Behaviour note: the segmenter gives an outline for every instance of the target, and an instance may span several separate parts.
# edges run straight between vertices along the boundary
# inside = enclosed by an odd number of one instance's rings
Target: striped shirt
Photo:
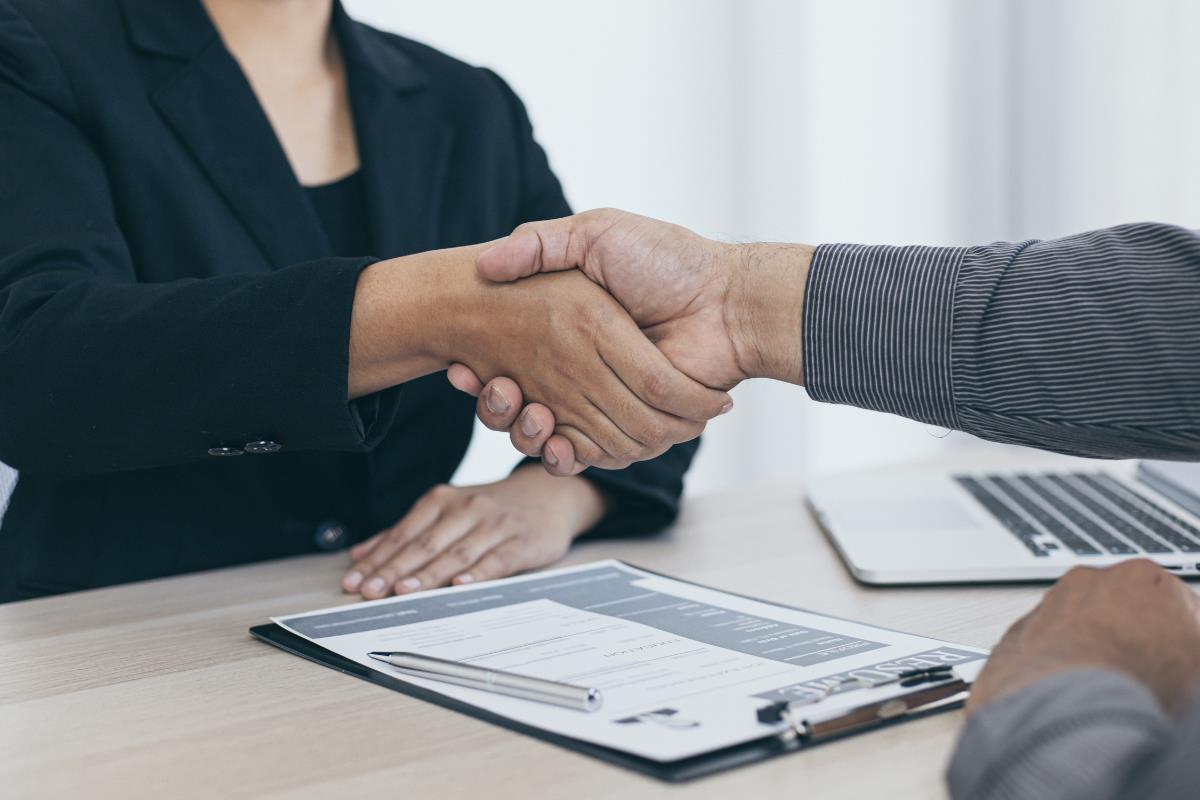
[[[804,311],[804,381],[812,398],[893,413],[993,440],[1088,456],[1200,459],[1200,234],[1167,224],[1130,224],[1059,239],[958,248],[825,245],[817,249],[811,265]],[[1195,797],[1200,785],[1200,704],[1174,725],[1143,686],[1119,674],[1088,670],[1063,674],[1023,689],[974,715],[960,740],[947,779],[952,796],[977,800],[1163,798]]]
[[[995,244],[967,248],[830,244],[817,248],[810,269],[804,315],[804,381],[812,398],[896,414],[992,440],[1087,456],[1200,459],[1200,232],[1163,224],[1140,222],[1053,240]]]

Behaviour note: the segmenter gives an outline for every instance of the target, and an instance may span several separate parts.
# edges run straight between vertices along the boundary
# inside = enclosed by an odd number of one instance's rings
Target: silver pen
[[[407,675],[560,706],[587,712],[597,711],[603,703],[600,690],[512,673],[409,652],[369,652],[370,657],[390,665],[398,671]]]

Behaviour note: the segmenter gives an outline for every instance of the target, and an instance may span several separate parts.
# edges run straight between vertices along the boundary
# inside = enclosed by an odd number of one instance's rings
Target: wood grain
[[[963,717],[956,711],[681,786],[670,786],[332,672],[254,641],[245,631],[272,616],[351,601],[336,588],[347,561],[344,553],[304,557],[0,606],[0,793],[7,797],[363,797],[636,798],[683,794],[693,798],[868,797],[929,798],[943,796],[942,772]],[[991,646],[1009,623],[1035,605],[1042,586],[873,589],[854,583],[805,509],[799,486],[763,486],[748,490],[691,500],[677,526],[659,538],[585,543],[571,553],[566,564],[611,557],[732,591],[974,645]]]

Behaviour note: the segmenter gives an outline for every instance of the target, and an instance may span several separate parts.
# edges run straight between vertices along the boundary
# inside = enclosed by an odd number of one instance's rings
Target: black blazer
[[[0,535],[0,601],[342,547],[398,520],[421,493],[452,476],[473,430],[473,402],[436,374],[349,404],[346,395],[349,317],[357,276],[373,257],[336,258],[252,90],[197,0],[0,0],[0,459],[21,471]],[[334,19],[347,67],[376,258],[484,241],[505,234],[522,221],[566,215],[570,211],[517,97],[497,76],[405,39],[353,22],[338,5]],[[671,521],[695,443],[621,472],[588,472],[617,500],[600,533],[643,534]],[[216,457],[224,448],[248,452],[238,457]]]

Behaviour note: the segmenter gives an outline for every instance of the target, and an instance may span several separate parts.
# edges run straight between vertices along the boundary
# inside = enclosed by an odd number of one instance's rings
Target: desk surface
[[[275,796],[316,797],[390,796],[632,798],[684,793],[693,798],[765,798],[785,796],[930,798],[944,795],[941,774],[962,721],[961,712],[947,713],[687,784],[671,786],[333,672],[250,639],[246,629],[276,614],[308,610],[351,600],[336,588],[346,562],[344,553],[306,557],[0,606],[0,783],[7,797]],[[855,584],[805,510],[800,487],[766,487],[693,499],[673,531],[649,540],[586,543],[572,551],[566,564],[613,557],[729,590],[961,643],[990,647],[1010,622],[1033,607],[1042,587],[872,589]]]

